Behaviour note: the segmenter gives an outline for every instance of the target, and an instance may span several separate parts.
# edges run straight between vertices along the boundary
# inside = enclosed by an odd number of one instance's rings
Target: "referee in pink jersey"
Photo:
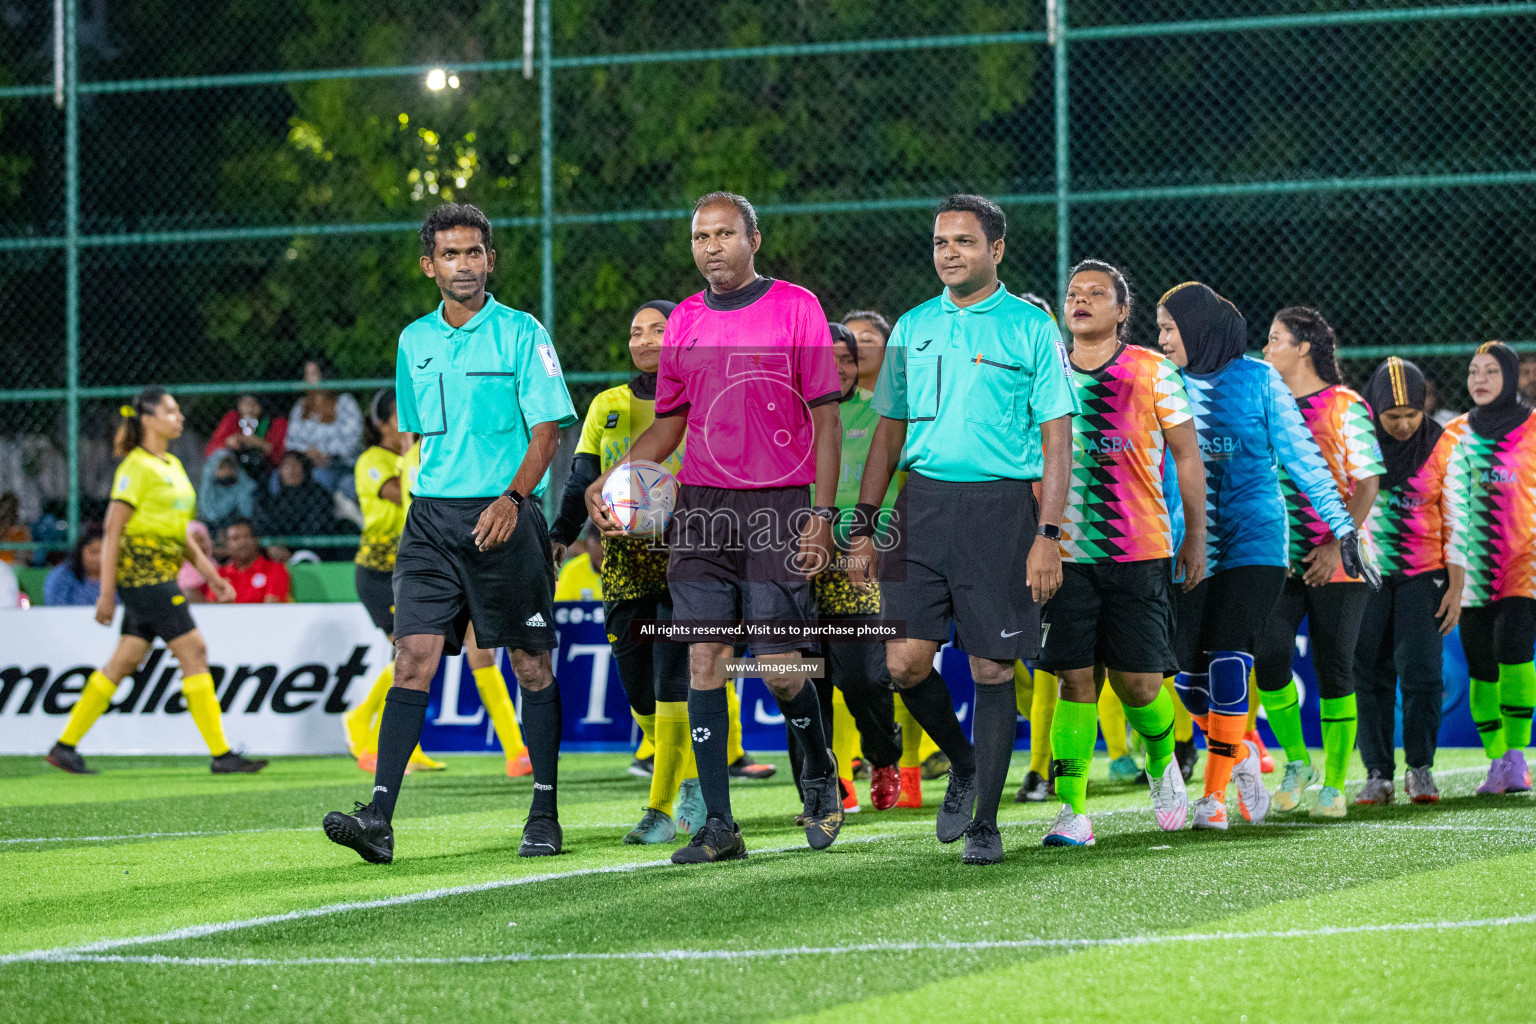
[[[746,846],[731,812],[727,763],[728,707],[720,663],[744,639],[755,657],[785,665],[766,679],[805,758],[801,783],[807,844],[824,850],[837,837],[843,817],[837,770],[815,692],[799,662],[818,645],[798,630],[812,619],[811,577],[829,564],[841,449],[840,387],[827,319],[817,298],[804,288],[757,274],[753,261],[762,240],[750,201],[730,192],[711,192],[696,201],[691,222],[692,257],[709,287],[679,304],[668,318],[657,381],[655,420],[634,442],[625,460],[662,461],[687,437],[680,502],[669,528],[668,584],[674,598],[674,622],[691,628],[689,723],[708,820],[672,858],[675,863],[700,863],[746,857]],[[601,499],[606,473],[587,489],[588,513],[607,536],[623,534]]]

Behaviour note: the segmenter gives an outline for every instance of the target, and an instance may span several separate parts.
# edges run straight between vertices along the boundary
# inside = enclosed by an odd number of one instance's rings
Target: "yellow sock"
[[[1047,777],[1052,754],[1050,736],[1058,695],[1058,681],[1056,675],[1042,671],[1037,671],[1034,680],[1030,714],[1031,760],[1030,770]]]
[[[524,746],[514,707],[505,679],[497,665],[493,664],[473,672],[477,689],[502,745],[507,760],[512,760],[520,753]]]
[[[1107,756],[1111,761],[1127,755],[1127,726],[1123,706],[1118,697],[1110,687],[1106,685],[1101,692],[1098,702],[1098,716],[1105,739]]]
[[[184,700],[192,717],[210,752],[216,757],[229,752],[231,748],[224,736],[221,712],[217,699],[211,674],[205,672],[184,678],[182,691]]]
[[[1016,660],[1013,667],[1015,690],[1015,702],[1018,715],[1026,719],[1030,717],[1032,709],[1034,685],[1033,673],[1023,661]]]
[[[389,689],[393,684],[394,664],[392,660],[380,671],[363,700],[345,714],[344,721],[347,738],[355,756],[368,752],[376,752],[376,735],[373,725],[374,718],[380,714]]]
[[[641,730],[642,736],[641,740],[633,755],[635,759],[644,760],[655,756],[657,752],[654,729],[655,715],[649,716],[650,725],[631,709],[632,717]]]
[[[672,815],[675,796],[687,768],[692,762],[692,748],[689,732],[687,702],[658,702],[653,720],[655,752],[654,768],[650,784],[649,806],[668,815]]]
[[[727,696],[729,720],[727,742],[727,764],[734,763],[745,755],[742,739],[741,712],[741,703],[738,691],[739,680],[730,680],[725,687]]]
[[[852,779],[852,763],[859,749],[859,740],[856,723],[848,709],[843,694],[834,688],[833,699],[833,722],[831,742],[839,776],[845,779]]]
[[[1256,683],[1256,675],[1250,669],[1249,684],[1249,710],[1246,725],[1245,732],[1250,732],[1256,729],[1257,717],[1261,704]]]
[[[71,712],[59,742],[69,746],[76,746],[94,723],[109,706],[118,684],[114,683],[99,671],[92,671],[84,689]]]
[[[922,728],[911,715],[898,694],[894,707],[895,719],[902,732],[902,751],[898,766],[905,768],[919,767],[921,763],[920,750],[924,736]]]
[[[1193,718],[1183,704],[1177,693],[1174,677],[1164,677],[1163,688],[1169,692],[1173,699],[1174,717],[1174,734],[1176,742],[1188,742],[1193,740]]]

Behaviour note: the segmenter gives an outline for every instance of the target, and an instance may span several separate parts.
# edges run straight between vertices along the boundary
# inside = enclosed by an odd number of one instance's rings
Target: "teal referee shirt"
[[[396,390],[400,430],[422,434],[421,467],[412,495],[430,498],[489,498],[500,494],[510,484],[528,449],[531,426],[547,421],[565,428],[577,419],[549,334],[532,315],[498,303],[488,292],[483,308],[461,327],[453,329],[443,317],[443,306],[407,326],[400,336],[397,355]],[[532,492],[536,496],[544,490],[543,480]]]
[[[907,421],[908,431],[899,467],[941,481],[1035,480],[1042,476],[1040,424],[1078,411],[1069,364],[1055,321],[1045,311],[1011,294],[1001,284],[991,296],[974,306],[957,307],[946,291],[902,316],[892,332],[872,403],[882,417]]]

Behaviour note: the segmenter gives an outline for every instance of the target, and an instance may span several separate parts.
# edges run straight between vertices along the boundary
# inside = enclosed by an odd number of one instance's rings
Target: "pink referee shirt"
[[[742,490],[810,485],[815,477],[814,440],[810,408],[840,399],[840,391],[829,327],[818,300],[810,291],[783,281],[762,278],[740,291],[720,298],[707,290],[682,301],[668,319],[657,378],[656,416],[687,414],[688,449],[678,480],[685,484]]]

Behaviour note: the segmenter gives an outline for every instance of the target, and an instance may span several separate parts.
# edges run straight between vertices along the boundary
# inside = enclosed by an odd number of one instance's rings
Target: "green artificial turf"
[[[624,847],[618,841],[644,803],[647,784],[626,775],[624,755],[568,755],[560,793],[567,854],[524,861],[514,856],[531,783],[504,778],[498,758],[449,757],[449,770],[408,779],[396,821],[397,863],[371,867],[323,838],[318,818],[367,794],[367,779],[345,758],[283,758],[258,777],[213,777],[198,758],[91,758],[100,776],[68,777],[33,759],[0,759],[0,956],[54,949],[54,960],[0,962],[0,1018],[16,1021],[637,1021],[1135,1021],[1532,1021],[1536,1010],[1526,947],[1536,936],[1536,824],[1530,795],[1476,799],[1482,753],[1448,750],[1436,766],[1445,799],[1437,806],[1354,809],[1343,823],[1284,816],[1259,829],[1235,819],[1230,833],[1160,833],[1153,824],[1144,787],[1109,785],[1099,758],[1089,796],[1099,844],[1090,850],[1039,846],[1056,806],[1004,804],[1005,865],[969,869],[931,834],[943,780],[925,784],[926,809],[851,815],[838,844],[823,854],[805,850],[788,779],[733,784],[733,801],[753,855],[747,862],[682,869],[663,864],[672,847]],[[257,925],[129,944],[78,947],[342,904],[364,904]],[[382,906],[377,901],[469,885],[478,889]],[[1026,767],[1018,757],[1006,802]]]

